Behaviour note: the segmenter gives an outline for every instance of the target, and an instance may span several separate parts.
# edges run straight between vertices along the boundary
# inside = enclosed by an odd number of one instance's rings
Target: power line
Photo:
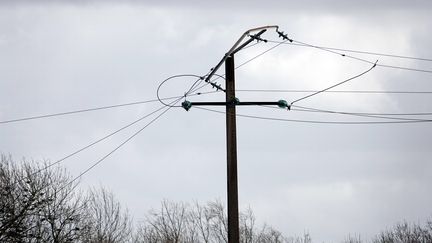
[[[274,49],[287,42],[286,40],[284,41],[283,41],[262,52],[247,60],[236,67],[236,69],[237,69],[256,59],[259,57],[260,57],[270,51]]]
[[[196,91],[201,89],[210,84],[206,82],[205,84],[199,87],[198,87],[204,80],[201,78],[194,83],[186,94],[187,94],[190,92],[196,92]],[[256,42],[250,45],[248,45],[242,48],[240,51],[250,48],[259,44],[261,42],[259,41]],[[219,79],[224,77],[224,75],[222,75],[212,74],[218,76],[214,79],[210,81],[213,82]],[[275,48],[273,47],[261,54],[259,55],[262,55],[267,52]],[[210,69],[210,71],[205,75],[203,77],[207,76],[210,72],[211,74],[212,69]],[[244,63],[236,67],[236,69],[245,64],[247,63]],[[254,57],[253,59],[257,58],[258,57]],[[246,62],[253,60],[251,59]],[[220,89],[216,90],[219,91],[219,90]]]
[[[329,49],[319,46],[313,45],[303,42],[295,40],[292,41],[299,46],[314,48],[344,57],[351,58],[351,59],[363,62],[370,64],[374,64],[374,62],[361,58],[343,53],[338,52],[333,50],[334,49]],[[432,70],[422,69],[413,68],[400,66],[391,65],[383,64],[376,64],[377,66],[382,67],[396,69],[402,70],[419,72],[428,73],[432,73]],[[277,43],[281,43],[282,45],[282,42],[274,41],[270,41],[268,42]],[[292,44],[294,44],[293,43],[289,43]]]
[[[195,92],[200,89],[203,87],[200,87],[195,89],[193,88],[197,86],[197,83],[205,77],[193,74],[176,74],[178,75],[173,75],[167,78],[159,84],[159,85],[156,92],[157,100],[158,101],[165,106],[170,107],[182,107],[179,105],[171,105],[163,101],[164,99],[160,97],[160,91],[162,86],[167,82],[172,79],[186,77],[196,78],[197,79],[189,89],[183,96],[179,96],[175,98],[181,98],[189,96],[193,96],[189,93]],[[211,81],[210,82],[213,86],[217,86],[216,84]],[[214,93],[215,91],[210,91],[205,93]],[[217,91],[223,88],[218,87],[216,91]],[[200,95],[204,93],[196,93],[198,94],[193,94],[196,95]],[[214,74],[218,77],[220,75]],[[210,84],[206,82],[206,84],[204,85]]]
[[[392,91],[364,90],[329,90],[325,92],[328,93],[335,93],[366,94],[432,94],[432,91]],[[309,90],[303,89],[299,90],[293,89],[237,89],[236,92],[266,92],[273,93],[271,92],[288,93],[314,93],[320,91],[318,90]]]
[[[249,59],[243,62],[237,66],[236,65],[235,70],[258,58],[272,50],[278,47],[286,41],[279,43],[278,44],[271,47]],[[224,78],[225,74],[221,74],[223,75],[220,75],[211,81],[213,82],[219,79],[220,78]],[[194,92],[197,90],[201,89],[208,85],[208,83],[206,83],[194,90],[192,91]],[[258,42],[254,44],[247,47],[251,47],[257,44],[261,43],[262,42]],[[247,48],[242,48],[244,49],[248,48],[246,47]],[[213,74],[216,75],[218,74]]]
[[[354,79],[355,79],[367,73],[372,70],[372,69],[376,67],[376,62],[374,65],[367,70],[357,75],[340,82],[329,87],[318,91],[295,100],[291,102],[291,105],[297,102],[313,96],[326,91],[332,88],[336,87]]]
[[[373,114],[359,113],[343,112],[339,111],[323,110],[311,108],[303,108],[299,109],[291,109],[291,110],[303,112],[316,112],[334,114],[346,115],[362,117],[374,118],[383,119],[393,120],[406,121],[432,121],[431,119],[427,119],[409,118],[404,118],[391,116],[387,116],[379,114]]]
[[[127,103],[98,107],[85,109],[69,111],[56,113],[42,115],[32,116],[7,120],[0,121],[0,124],[4,124],[31,120],[60,116],[87,112],[94,111],[109,109],[127,106],[157,102],[160,100],[156,99],[152,99],[150,100],[140,101]],[[183,97],[184,96],[173,96],[175,97],[161,98],[161,100],[170,100]],[[209,91],[211,92],[205,92],[188,95],[191,96],[200,95],[205,94],[214,93],[214,91]]]
[[[348,114],[362,115],[379,116],[427,116],[432,115],[432,112],[426,112],[406,113],[383,113],[363,112],[352,112],[340,111],[326,110],[301,106],[294,105],[293,107],[297,108],[301,108],[299,109],[290,109],[293,110],[299,111],[314,112],[331,113]]]
[[[164,108],[164,106],[161,107],[155,110],[124,126],[99,139],[77,150],[58,160],[57,161],[47,165],[40,169],[34,172],[27,176],[28,177],[32,176],[50,168],[55,165],[56,165],[73,156],[97,144],[118,133],[135,124],[152,115],[156,113]]]
[[[83,176],[94,168],[101,163],[107,158],[123,146],[149,126],[153,123],[168,111],[172,108],[171,106],[166,108],[163,112],[158,115],[144,126],[125,140],[112,150],[94,163],[89,167],[74,178],[61,188],[58,190],[62,190]],[[180,98],[173,102],[171,103],[173,104],[177,103],[177,102],[182,99]]]
[[[328,124],[351,125],[358,125],[391,124],[396,124],[419,123],[425,123],[432,122],[432,120],[428,120],[400,121],[356,121],[352,122],[348,121],[327,121],[311,120],[289,119],[269,117],[258,116],[248,115],[236,114],[236,116],[254,119],[267,120],[275,121],[290,122],[302,123],[321,124]],[[197,107],[195,108],[211,112],[223,114],[226,114],[226,112],[210,109],[201,107]]]
[[[200,85],[204,80],[206,76],[210,74],[212,71],[212,69],[210,69],[205,75],[198,78],[189,89],[185,94],[184,96],[185,98],[190,95],[189,94],[194,92],[200,89],[200,88],[197,89],[196,87]],[[207,84],[211,84],[209,83],[215,84],[213,80],[209,81],[211,82],[206,82]],[[219,90],[218,88],[217,91]]]
[[[428,73],[432,73],[432,70],[420,69],[406,67],[390,65],[381,64],[377,64],[377,66],[388,68],[403,70],[410,71],[421,72]],[[369,60],[368,62],[370,63]]]
[[[352,56],[337,52],[335,51],[344,51],[356,53],[370,54],[377,55],[410,59],[420,60],[425,61],[432,61],[432,59],[412,57],[396,55],[379,53],[368,52],[345,49],[326,47],[313,45],[298,41],[294,40],[291,43],[288,39],[283,41],[268,41],[268,42],[277,44],[270,48],[247,60],[236,67],[235,69],[239,68],[254,60],[268,52],[283,44],[302,46],[315,48],[345,57],[347,57],[370,64],[377,66],[406,70],[423,72],[432,73],[432,70],[428,70],[418,69],[403,67],[381,64],[364,59]],[[416,94],[425,94],[432,93],[432,91],[372,91],[327,91],[325,92],[340,93],[378,93],[409,94],[407,93]],[[308,92],[315,93],[320,91],[310,90],[293,90],[291,91],[282,91],[285,92]],[[211,81],[214,81],[225,76],[223,74]],[[265,92],[283,92],[281,91],[276,91],[258,90]],[[197,89],[198,90],[208,85],[208,82]],[[236,90],[239,91],[250,92],[256,90]],[[261,42],[258,42],[253,45],[259,44]]]
[[[341,51],[354,53],[371,55],[378,56],[382,56],[395,58],[406,59],[417,60],[421,61],[432,62],[432,59],[428,58],[424,58],[418,57],[399,55],[391,54],[375,52],[368,51],[364,51],[349,49],[345,49],[332,47],[322,46],[314,46],[324,49],[336,51]],[[284,44],[291,45],[309,47],[309,45],[308,44],[304,44],[288,42]],[[280,41],[268,40],[268,42],[273,43],[280,43]]]
[[[305,112],[322,113],[335,114],[346,115],[362,117],[374,118],[391,120],[410,121],[432,121],[432,119],[409,118],[399,117],[394,117],[397,116],[413,116],[414,114],[418,115],[429,116],[427,115],[432,115],[432,113],[367,113],[347,112],[341,111],[325,110],[313,108],[298,106],[292,106],[295,107],[299,107],[297,108],[292,108],[289,110],[294,111]],[[262,105],[261,107],[276,109],[281,109],[276,107],[266,106]]]

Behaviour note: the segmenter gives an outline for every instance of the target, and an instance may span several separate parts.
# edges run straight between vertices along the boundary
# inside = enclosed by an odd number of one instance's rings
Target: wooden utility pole
[[[228,219],[228,243],[240,243],[239,222],[238,193],[237,164],[237,152],[236,129],[236,106],[267,105],[274,105],[283,108],[290,108],[285,100],[280,100],[276,102],[261,102],[257,101],[247,102],[240,102],[235,95],[235,75],[234,54],[239,51],[250,43],[255,40],[261,40],[260,35],[270,28],[279,28],[276,26],[264,26],[246,31],[230,50],[212,70],[204,80],[219,90],[225,91],[226,95],[226,99],[225,102],[190,102],[186,100],[182,103],[182,107],[187,111],[193,106],[226,106],[226,128],[227,150],[227,185]],[[226,87],[224,89],[215,83],[211,82],[211,78],[217,71],[224,62],[225,64]],[[249,35],[250,39],[241,44],[242,40]],[[251,32],[255,32],[258,31],[258,33],[254,35],[250,35]]]
[[[237,163],[237,152],[236,129],[236,98],[235,94],[234,53],[228,56],[225,62],[226,86],[226,124],[227,158],[227,184],[228,218],[228,242],[239,242],[239,230],[238,195]]]

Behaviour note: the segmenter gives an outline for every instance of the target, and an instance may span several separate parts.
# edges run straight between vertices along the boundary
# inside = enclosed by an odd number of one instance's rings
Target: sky
[[[275,24],[292,39],[313,45],[431,59],[432,28],[431,1],[234,1],[203,2],[153,1],[5,1],[0,3],[0,121],[139,101],[154,100],[160,83],[171,76],[180,74],[205,75],[223,56],[247,29]],[[403,220],[421,224],[432,217],[430,186],[432,182],[432,123],[339,124],[279,121],[237,117],[239,200],[241,210],[249,207],[254,211],[258,224],[270,224],[289,237],[309,232],[314,242],[341,242],[349,233],[367,239]],[[186,202],[226,201],[226,170],[225,115],[193,108],[187,112],[181,108],[171,109],[81,178],[81,188],[104,186],[113,191],[122,204],[128,207],[136,222],[143,220],[147,211],[158,206],[163,199]],[[243,101],[275,101],[282,99],[291,102],[303,97],[308,93],[266,92],[262,90],[321,90],[368,70],[373,65],[354,59],[360,58],[383,65],[432,70],[432,62],[338,51],[334,53],[315,48],[282,44],[236,69],[237,97]],[[161,107],[159,102],[142,104],[48,118],[0,124],[0,152],[11,155],[18,161],[23,159],[54,162]],[[335,111],[370,113],[432,113],[432,94],[373,94],[324,92],[295,103],[298,106]],[[377,66],[365,75],[338,86],[333,90],[362,91],[432,91],[432,73]],[[307,121],[341,122],[400,121],[329,113],[274,109],[263,107],[237,107],[237,113],[241,115]],[[76,177],[151,121],[151,117],[60,163]],[[183,96],[195,79],[185,77],[168,80],[160,89],[161,97]],[[277,45],[269,41],[259,43],[237,53],[234,60],[238,66]],[[219,92],[186,97],[191,101],[224,101],[224,93]],[[269,30],[261,36],[267,40],[281,41],[274,30]],[[399,116],[395,118],[431,119],[431,116]],[[203,93],[213,90],[207,86],[198,91]],[[218,84],[224,85],[224,79],[218,79]],[[225,74],[223,66],[217,74]],[[261,90],[257,93],[240,90]],[[207,107],[219,111],[224,109]]]

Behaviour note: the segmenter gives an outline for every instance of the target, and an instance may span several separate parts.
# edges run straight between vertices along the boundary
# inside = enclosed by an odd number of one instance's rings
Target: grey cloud
[[[279,24],[301,41],[340,47],[430,57],[430,17],[418,8],[428,9],[429,3],[398,1],[391,6],[383,2],[317,3],[317,14],[304,11],[287,15],[285,9],[309,9],[309,3],[275,3],[268,7],[255,1],[247,3],[256,10],[240,9],[241,1],[231,12],[221,11],[228,2],[203,3],[153,2],[125,4],[88,3],[72,4],[61,1],[40,1],[36,4],[3,2],[0,12],[0,119],[4,119],[135,101],[153,99],[159,83],[170,75],[181,73],[204,74],[215,64],[245,29],[269,22]],[[351,230],[371,236],[377,231],[403,219],[422,221],[430,212],[431,195],[425,191],[430,184],[431,130],[429,124],[352,126],[297,124],[238,118],[240,202],[253,208],[259,218],[289,235],[300,234],[308,228],[316,241],[336,242]],[[190,201],[194,199],[202,201],[225,197],[225,116],[194,109],[188,112],[174,109],[82,179],[84,186],[101,184],[112,189],[139,219],[148,208],[157,207],[161,198]],[[0,150],[18,157],[58,159],[157,108],[159,104],[141,106],[4,125],[0,126]],[[335,81],[331,77],[336,73],[343,77],[355,74],[366,66],[326,53],[316,53],[313,49],[286,47],[277,48],[237,71],[237,87],[281,88],[321,88]],[[323,94],[302,103],[320,108],[394,112],[428,111],[432,109],[429,96],[341,96]],[[389,69],[376,69],[371,74],[342,87],[347,89],[430,90],[430,75]],[[131,130],[63,164],[76,175],[108,152],[131,134]],[[292,119],[345,120],[354,118],[255,108],[239,108],[238,113]],[[243,99],[293,99],[293,94],[237,94]],[[237,64],[268,48],[269,44],[261,44],[237,54]],[[182,95],[184,88],[178,79],[164,87],[164,95]],[[222,100],[223,94],[192,99]],[[341,10],[357,11],[363,7],[365,11],[350,15]],[[398,8],[405,11],[377,11]],[[390,61],[378,56],[382,63]],[[418,64],[394,62],[405,65]]]
[[[407,1],[400,0],[396,1],[375,1],[371,0],[361,1],[351,1],[333,0],[315,1],[311,0],[301,1],[273,1],[264,3],[258,0],[240,1],[207,1],[205,2],[196,0],[184,2],[170,0],[166,1],[146,0],[123,0],[119,1],[111,0],[43,0],[36,1],[28,0],[1,0],[0,4],[9,5],[15,5],[28,4],[32,5],[49,4],[91,5],[96,4],[128,4],[148,6],[158,6],[166,8],[196,8],[206,10],[216,9],[220,11],[232,9],[243,10],[280,10],[284,11],[299,10],[316,10],[332,12],[354,11],[395,10],[412,10],[414,9],[421,10],[432,6],[430,1],[421,0]]]

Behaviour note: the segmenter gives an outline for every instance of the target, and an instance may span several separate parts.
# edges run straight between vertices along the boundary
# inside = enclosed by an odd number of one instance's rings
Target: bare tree
[[[362,243],[362,241],[360,235],[348,235],[344,241],[341,243]]]
[[[132,232],[132,223],[127,210],[122,210],[120,203],[117,201],[112,193],[103,188],[99,190],[90,190],[85,204],[86,214],[86,227],[83,238],[83,242],[94,243],[109,243],[126,242],[130,241]]]
[[[192,207],[187,204],[163,201],[162,206],[160,211],[151,211],[145,222],[140,225],[134,241],[137,242],[163,243],[175,243],[204,242],[206,243],[227,242],[227,220],[224,207],[220,201],[210,202],[203,206],[196,203]],[[264,226],[259,231],[255,226],[255,218],[251,210],[249,209],[240,214],[240,230],[242,243],[280,243],[289,241],[281,233],[268,226]]]
[[[186,204],[178,203],[173,203],[166,201],[162,201],[160,211],[156,211],[152,210],[146,220],[146,224],[141,226],[135,240],[137,242],[164,242],[168,243],[193,242],[189,239],[194,237],[190,235],[188,230],[190,227],[189,222],[188,207]]]
[[[81,222],[80,216],[83,209],[79,206],[81,201],[79,197],[73,193],[73,189],[77,184],[69,183],[70,179],[66,172],[58,168],[47,170],[41,170],[45,166],[40,166],[33,162],[24,162],[20,164],[13,163],[12,158],[2,155],[0,163],[0,192],[2,196],[0,200],[0,240],[3,242],[68,242],[76,240],[80,238],[79,226]]]
[[[382,232],[374,239],[373,243],[428,243],[432,242],[432,225],[431,221],[428,221],[425,227],[418,224],[409,224],[406,222],[398,223],[392,228],[388,230]]]
[[[31,162],[14,163],[11,157],[0,155],[0,242],[51,242],[58,243],[69,242],[98,243],[121,243],[130,241],[132,228],[130,218],[126,210],[122,210],[119,202],[115,200],[113,194],[104,189],[98,190],[91,190],[87,196],[77,189],[78,182],[73,180],[65,170],[59,167],[46,168],[46,164]]]

